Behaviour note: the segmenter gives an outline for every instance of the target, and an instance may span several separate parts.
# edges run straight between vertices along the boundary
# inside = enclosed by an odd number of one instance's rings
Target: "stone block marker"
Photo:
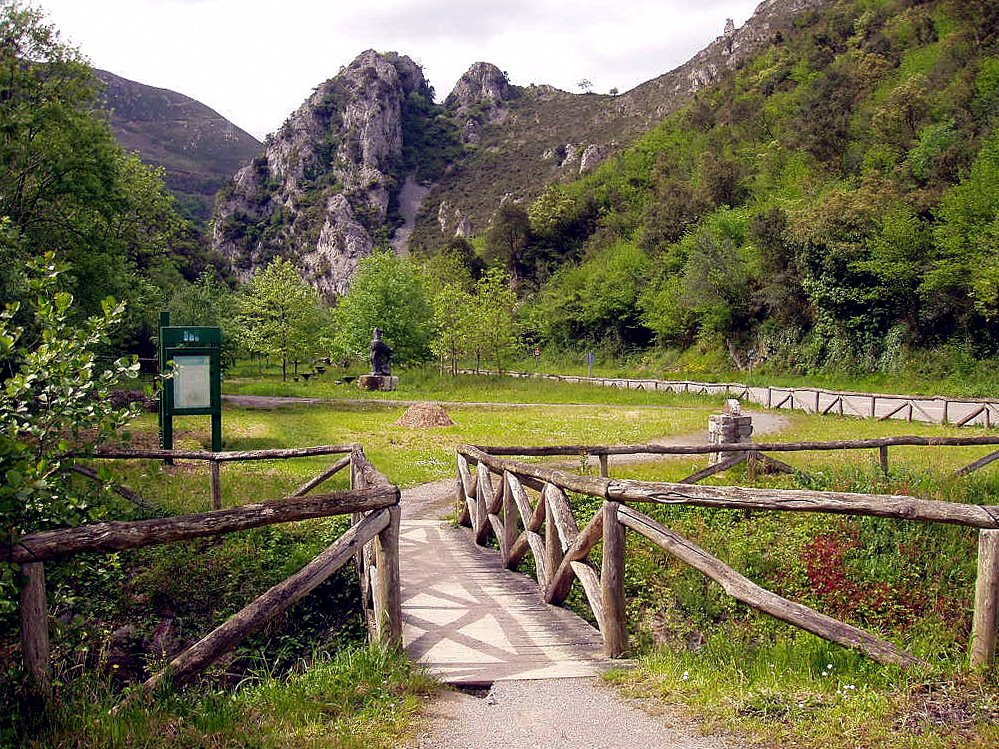
[[[753,434],[752,416],[742,414],[740,402],[736,399],[727,399],[724,413],[710,416],[708,428],[710,444],[720,444],[750,442]],[[744,457],[745,453],[737,452],[711,453],[711,464],[713,465],[727,459],[733,459]]]
[[[385,391],[393,391],[397,389],[399,378],[391,375],[387,376],[381,375],[368,374],[362,375],[358,378],[358,385],[360,389],[370,391],[382,390]]]

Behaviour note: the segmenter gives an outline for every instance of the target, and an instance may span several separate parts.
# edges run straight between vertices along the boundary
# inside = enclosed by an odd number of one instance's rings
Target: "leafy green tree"
[[[468,353],[475,339],[475,332],[472,325],[475,317],[477,299],[460,283],[447,283],[435,294],[432,300],[435,335],[431,345],[431,350],[441,363],[442,370],[447,367],[452,375],[457,375],[460,359]]]
[[[318,352],[320,337],[329,317],[317,291],[303,280],[290,262],[282,258],[278,258],[257,274],[251,281],[245,294],[239,299],[238,320],[241,341],[248,351],[281,358],[283,380],[287,380],[287,369],[289,361],[313,357]]]
[[[529,216],[522,206],[509,201],[500,206],[485,237],[485,253],[487,261],[500,265],[509,275],[515,285],[519,284],[521,276],[521,259],[531,237],[531,228]]]
[[[373,329],[377,327],[383,331],[384,340],[393,348],[395,361],[402,363],[423,361],[428,357],[433,330],[433,311],[425,290],[422,276],[416,265],[407,259],[400,258],[390,251],[381,251],[363,259],[349,291],[341,300],[335,311],[336,332],[335,337],[336,348],[344,355],[363,359],[367,357]]]
[[[15,322],[19,303],[10,303],[0,315],[0,515],[0,543],[9,544],[23,534],[47,528],[78,524],[92,517],[94,510],[72,487],[64,470],[68,449],[87,449],[117,434],[134,413],[115,406],[109,396],[111,391],[138,373],[138,363],[123,358],[103,365],[96,352],[107,340],[111,329],[122,320],[124,305],[106,299],[100,314],[76,323],[72,295],[59,289],[59,276],[62,270],[51,253],[26,266],[26,288],[33,326],[29,329]],[[0,567],[0,612],[15,606],[15,568],[5,564]]]
[[[482,357],[491,362],[496,370],[502,372],[516,345],[515,313],[517,302],[516,292],[510,287],[510,279],[501,268],[490,268],[477,283],[464,323],[469,350],[476,355],[477,370]]]
[[[172,240],[184,227],[164,189],[162,175],[124,152],[115,140],[105,115],[99,111],[100,82],[77,51],[65,44],[40,11],[13,0],[0,1],[0,201],[0,216],[9,217],[11,230],[21,237],[11,261],[22,268],[31,256],[50,250],[69,267],[59,280],[73,294],[80,314],[98,313],[103,297],[110,295],[130,301],[128,327],[135,327],[150,308],[165,301],[163,290],[180,281],[169,250]]]
[[[226,364],[234,364],[236,353],[236,342],[238,335],[238,299],[235,293],[224,283],[215,269],[211,268],[202,272],[195,283],[186,284],[171,297],[168,307],[171,313],[171,322],[176,325],[195,325],[219,327],[222,332],[222,357]]]

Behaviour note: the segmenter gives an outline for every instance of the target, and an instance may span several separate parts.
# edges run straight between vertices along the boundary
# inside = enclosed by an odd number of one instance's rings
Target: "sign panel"
[[[211,355],[185,355],[175,354],[173,358],[173,376],[174,398],[173,404],[175,409],[210,408],[212,404],[211,397]]]

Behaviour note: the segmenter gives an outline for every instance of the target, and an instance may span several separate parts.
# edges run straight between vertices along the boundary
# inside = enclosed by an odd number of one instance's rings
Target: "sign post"
[[[178,415],[207,415],[211,416],[212,450],[218,453],[222,448],[221,411],[221,330],[216,327],[192,326],[169,326],[169,313],[162,313],[159,342],[160,372],[166,376],[162,383],[160,406],[161,445],[164,449],[173,450],[173,416]]]
[[[596,358],[595,353],[591,351],[586,353],[586,359],[588,367],[588,377],[591,378],[593,377],[593,366],[595,362]]]

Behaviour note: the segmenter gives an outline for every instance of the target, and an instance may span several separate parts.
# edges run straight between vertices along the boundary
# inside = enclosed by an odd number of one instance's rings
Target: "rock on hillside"
[[[435,132],[430,125],[437,121],[433,96],[419,66],[407,57],[391,53],[381,54],[369,49],[333,78],[323,83],[265,144],[263,152],[235,175],[231,184],[222,192],[216,211],[213,244],[231,262],[236,275],[245,281],[278,254],[294,260],[303,276],[330,299],[346,292],[360,260],[371,253],[376,244],[384,244],[398,221],[396,199],[407,174],[421,175],[433,148],[424,148],[426,139],[438,144],[448,142],[448,132]]]
[[[639,135],[688,103],[700,89],[710,85],[766,47],[802,13],[828,5],[832,0],[764,0],[741,29],[726,23],[722,34],[684,65],[618,96],[567,93],[549,86],[512,86],[494,66],[479,62],[465,74],[447,100],[471,146],[428,195],[410,244],[431,251],[456,234],[482,234],[502,200],[530,201],[550,182],[571,179],[593,169]]]
[[[237,170],[257,153],[261,144],[253,137],[204,104],[176,92],[131,81],[106,71],[95,71],[105,84],[104,102],[110,113],[111,126],[119,142],[125,149],[137,152],[143,161],[164,168],[166,185],[176,197],[181,211],[200,225],[204,225],[211,214],[216,193]]]

